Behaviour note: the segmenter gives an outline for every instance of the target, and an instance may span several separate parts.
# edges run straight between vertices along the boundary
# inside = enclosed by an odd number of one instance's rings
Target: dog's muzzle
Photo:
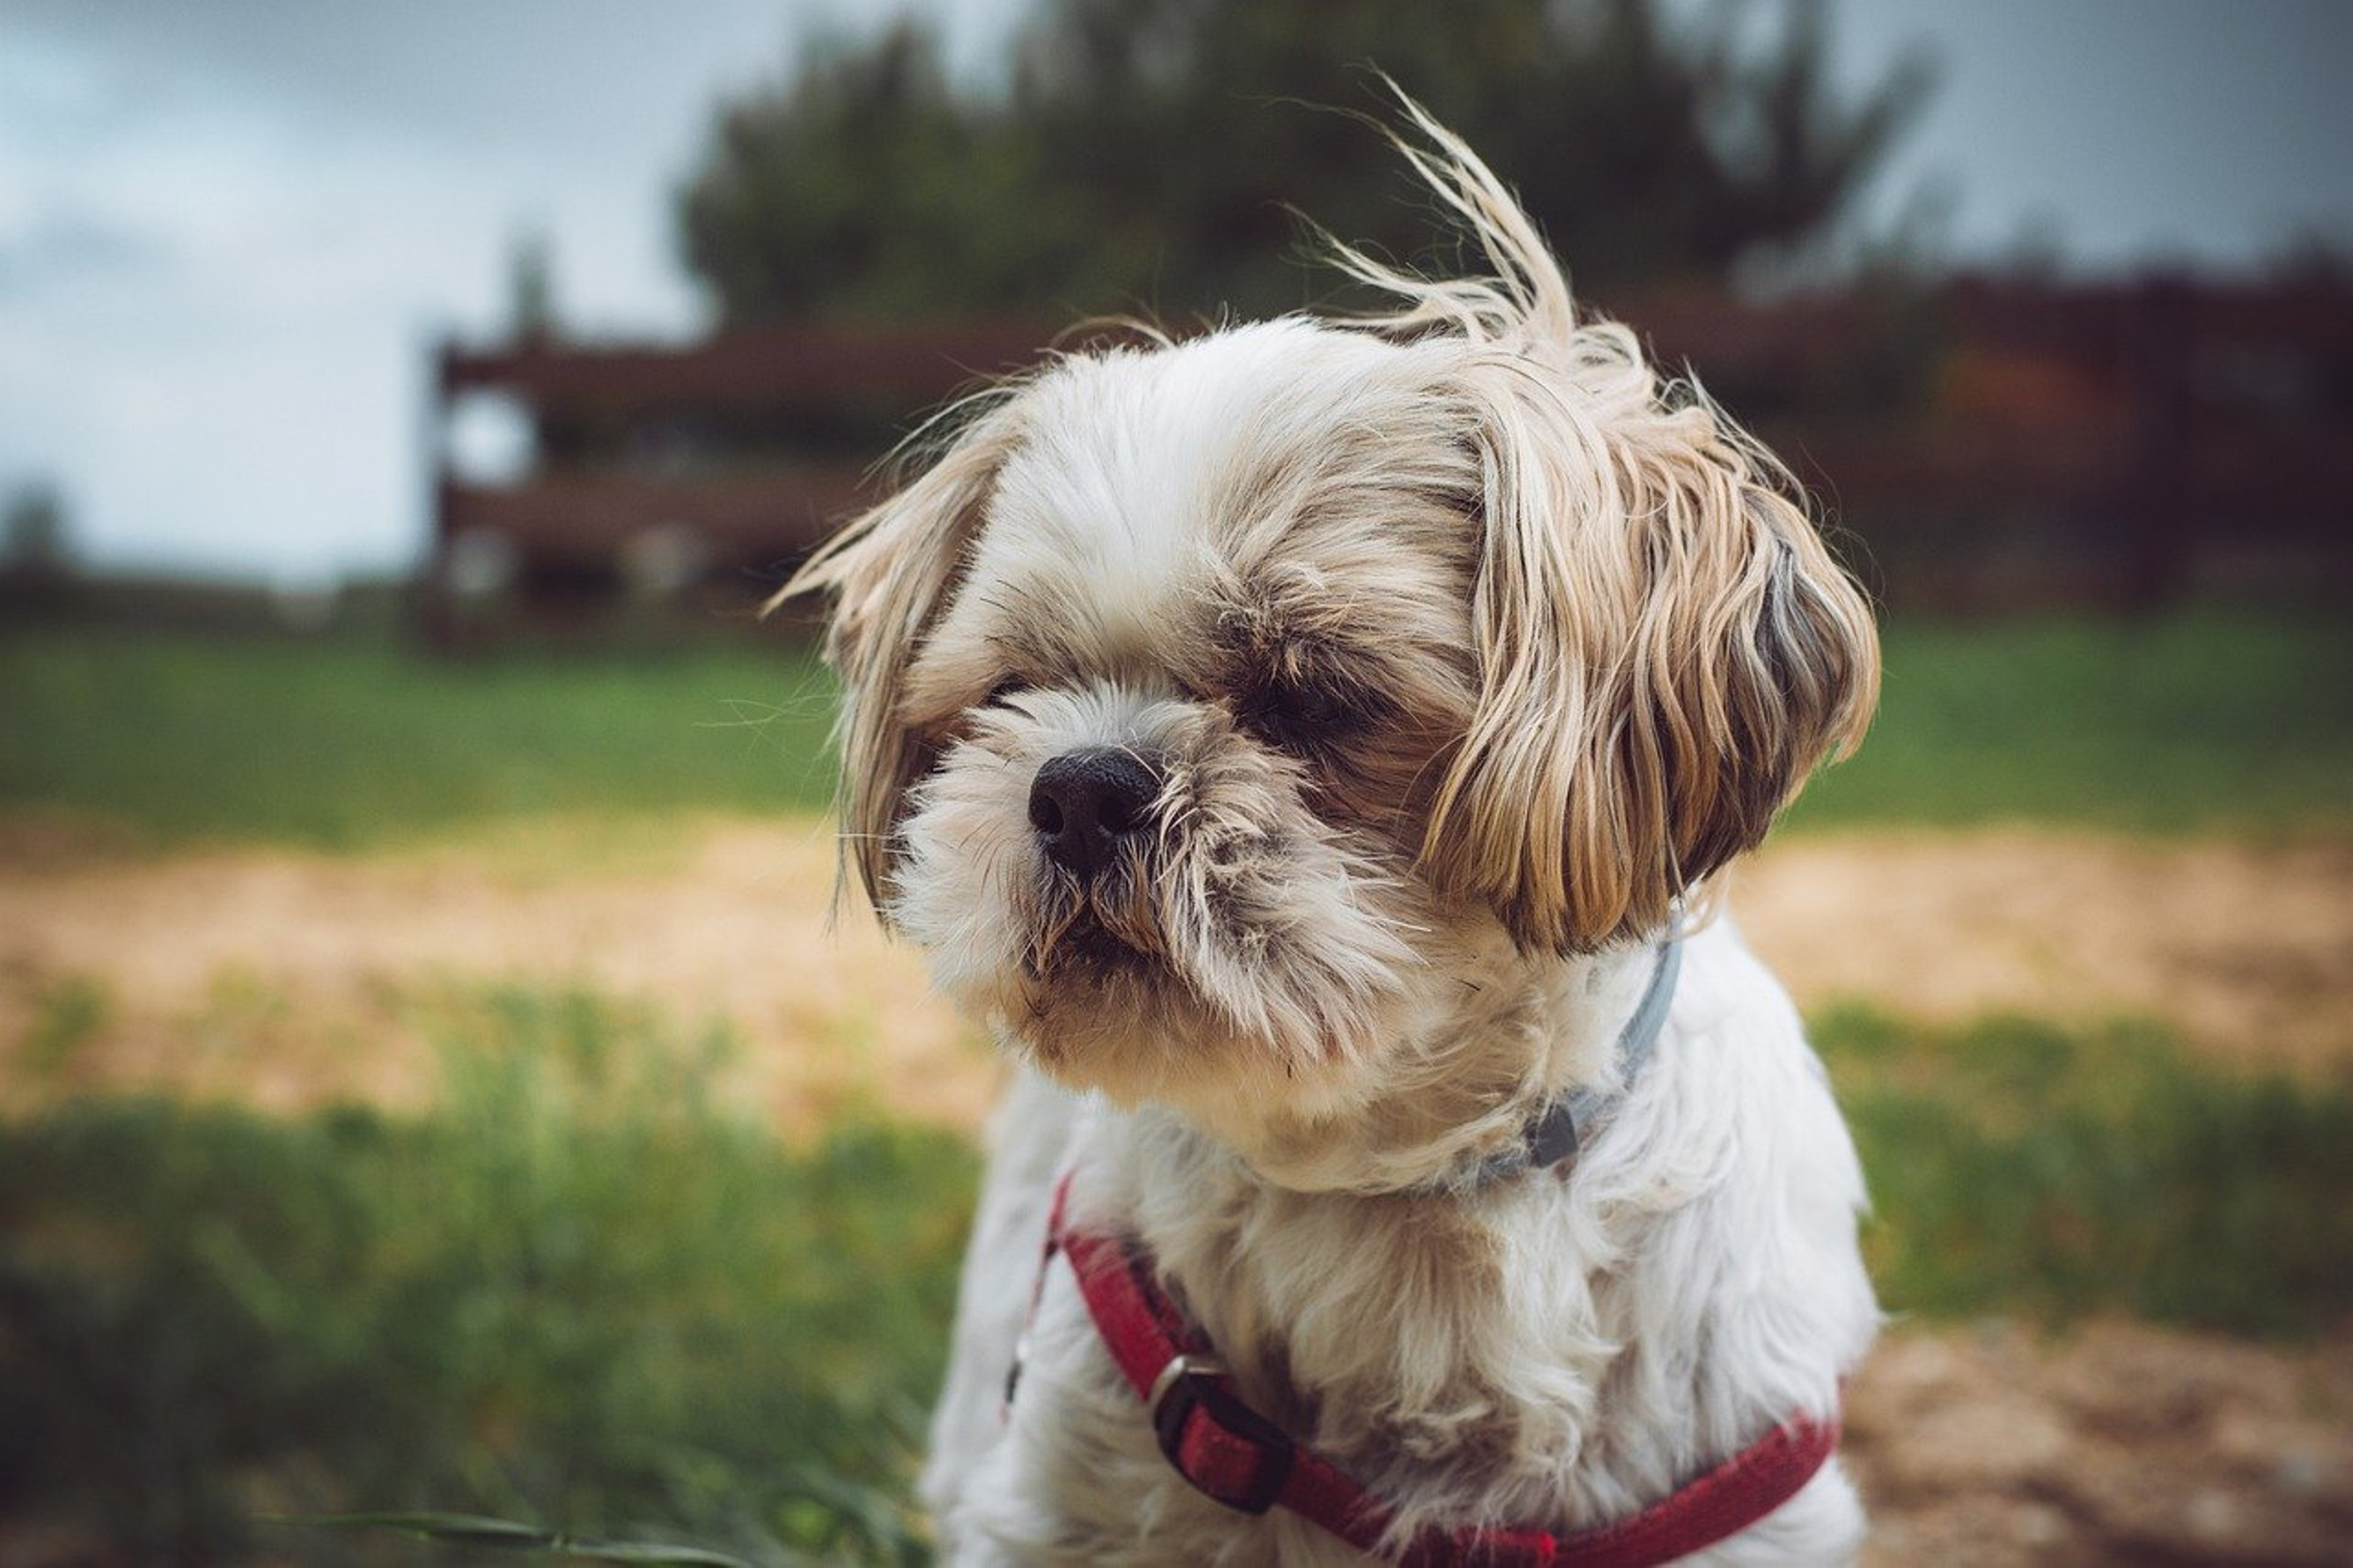
[[[1047,761],[1034,776],[1027,814],[1050,862],[1084,882],[1091,881],[1117,855],[1123,840],[1142,831],[1159,783],[1153,771],[1125,750],[1097,746],[1064,753]]]

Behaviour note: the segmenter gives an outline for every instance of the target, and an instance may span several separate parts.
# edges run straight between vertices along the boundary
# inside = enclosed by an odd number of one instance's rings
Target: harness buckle
[[[1213,1356],[1180,1352],[1156,1375],[1146,1402],[1161,1453],[1184,1479],[1214,1501],[1246,1514],[1263,1514],[1279,1500],[1297,1454],[1292,1440],[1275,1425],[1243,1403],[1231,1390],[1226,1366]]]

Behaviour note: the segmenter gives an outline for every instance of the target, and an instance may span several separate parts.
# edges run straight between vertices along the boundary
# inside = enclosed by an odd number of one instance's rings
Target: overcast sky
[[[405,568],[423,548],[424,353],[434,330],[495,325],[514,237],[543,232],[554,244],[558,308],[574,327],[681,335],[698,326],[697,300],[673,259],[668,194],[693,157],[716,95],[776,76],[812,26],[863,27],[902,5],[860,0],[0,0],[0,486],[47,475],[67,492],[77,543],[92,562],[316,580],[348,571]],[[1944,68],[1938,92],[1872,195],[1882,215],[1921,191],[1942,193],[1947,249],[1962,258],[2055,247],[2077,270],[2125,272],[2160,258],[2245,268],[2308,233],[2352,244],[2353,5],[2341,0],[1848,0],[1836,9],[1839,69],[1860,80],[1914,44],[1933,47]],[[1021,0],[930,0],[963,69],[984,70]]]

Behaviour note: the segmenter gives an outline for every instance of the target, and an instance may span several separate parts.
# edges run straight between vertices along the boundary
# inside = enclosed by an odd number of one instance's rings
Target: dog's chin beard
[[[1050,865],[1040,868],[1033,892],[1012,900],[1023,936],[1018,944],[1017,979],[997,1010],[1008,1041],[1042,1071],[1075,1088],[1098,1090],[1125,1104],[1152,1100],[1185,1104],[1221,1098],[1238,1083],[1292,1084],[1302,1071],[1332,1067],[1356,1054],[1350,1044],[1335,1037],[1281,1040],[1248,1028],[1228,1015],[1190,974],[1186,951],[1171,939],[1154,877],[1167,874],[1148,853],[1129,851],[1091,880],[1082,880]]]
[[[1025,979],[1048,987],[1065,976],[1103,979],[1119,973],[1174,982],[1165,964],[1166,946],[1146,889],[1147,871],[1140,854],[1128,849],[1095,878],[1085,880],[1056,867],[1045,868],[1035,909],[1028,922],[1032,934],[1019,960]]]
[[[1115,935],[1092,910],[1077,910],[1029,948],[1022,963],[1024,977],[1043,986],[1067,975],[1103,979],[1121,971],[1143,968],[1151,962],[1149,953]]]
[[[1149,868],[1143,855],[1128,850],[1093,879],[1082,879],[1050,865],[1042,870],[1033,909],[1024,911],[1029,938],[1019,952],[1021,1004],[1007,1020],[1011,1033],[1047,1070],[1068,1080],[1124,1095],[1151,1091],[1229,1052],[1236,1044],[1174,966],[1149,889]]]

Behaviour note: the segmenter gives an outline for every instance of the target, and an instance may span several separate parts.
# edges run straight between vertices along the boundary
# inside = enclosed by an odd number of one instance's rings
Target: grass
[[[98,817],[165,842],[260,838],[328,848],[368,847],[457,827],[554,813],[820,810],[830,801],[832,687],[807,649],[783,640],[767,654],[754,649],[441,661],[385,641],[230,639],[49,629],[0,637],[0,807],[41,808]]]
[[[762,1562],[811,1553],[895,1560],[918,1550],[903,1500],[923,1413],[936,1378],[975,1163],[960,1139],[863,1120],[795,1148],[715,1101],[709,1083],[723,1041],[679,1039],[646,1017],[584,996],[491,994],[451,1033],[440,1108],[413,1119],[340,1108],[290,1120],[157,1099],[80,1097],[0,1128],[0,1519],[47,1521],[126,1561],[209,1561],[251,1554],[332,1562],[396,1552],[389,1537],[254,1523],[251,1514],[417,1510],[475,1512],[583,1532],[681,1533]]]
[[[2280,836],[2353,830],[2353,620],[2333,616],[2198,613],[2142,623],[2051,616],[1962,626],[1897,623],[1884,632],[1885,672],[1879,716],[1859,755],[1819,777],[1789,816],[1797,830],[1859,826],[1969,826],[2007,820],[2075,825],[2135,833],[2230,832]]]
[[[2328,1329],[2353,1313],[2353,1076],[2318,1086],[2203,1065],[2158,1026],[2129,1021],[2073,1032],[2029,1019],[1995,1017],[1947,1029],[1911,1026],[1883,1013],[1851,1008],[1819,1017],[1812,1027],[1854,1131],[1880,1215],[1866,1233],[1874,1278],[1891,1309],[1942,1317],[2012,1313],[2054,1322],[2104,1310],[2250,1335],[2292,1335]]]
[[[255,1523],[255,1513],[475,1513],[578,1536],[690,1542],[757,1562],[919,1557],[906,1492],[923,1410],[936,1379],[976,1159],[961,1140],[854,1118],[818,1142],[791,1146],[716,1101],[712,1077],[728,1047],[590,996],[497,991],[450,1015],[444,1093],[430,1113],[400,1118],[347,1107],[290,1119],[150,1098],[77,1097],[0,1127],[0,1513],[129,1560],[395,1558],[410,1550],[389,1534]],[[2014,1314],[2055,1323],[2105,1310],[2259,1336],[2325,1331],[2353,1309],[2353,1084],[2314,1087],[2209,1069],[2145,1025],[2069,1032],[2009,1019],[1939,1030],[1852,1009],[1816,1021],[1881,1208],[1866,1239],[1887,1304],[1927,1318]]]
[[[806,652],[779,639],[776,649],[435,662],[385,642],[269,642],[48,629],[0,637],[0,807],[93,815],[166,842],[230,838],[353,848],[547,812],[631,814],[822,808],[829,798],[831,685]],[[2353,627],[2337,617],[2269,618],[2205,612],[2141,625],[2043,617],[1957,626],[1900,623],[1888,629],[1885,691],[1878,723],[1860,757],[1826,773],[1792,813],[1793,828],[2033,820],[2134,832],[2312,833],[2352,828]]]

